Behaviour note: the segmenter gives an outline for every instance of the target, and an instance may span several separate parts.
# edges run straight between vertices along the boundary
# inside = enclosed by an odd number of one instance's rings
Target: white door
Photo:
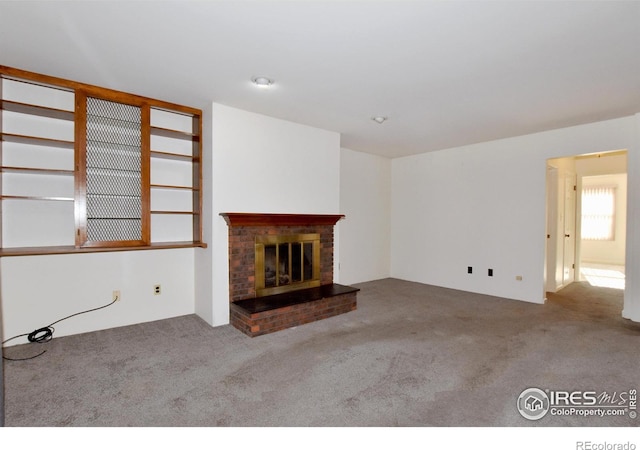
[[[565,286],[575,281],[575,265],[576,243],[576,173],[565,172],[564,177],[564,204],[563,206],[564,210],[563,214],[564,218],[563,235],[563,259],[562,264],[563,268],[561,285]]]
[[[546,188],[547,192],[546,205],[547,224],[546,231],[546,264],[545,291],[552,292],[556,292],[559,282],[556,267],[561,264],[557,250],[558,244],[557,233],[559,217],[558,202],[559,204],[559,196],[558,169],[548,165],[547,172],[547,184]]]

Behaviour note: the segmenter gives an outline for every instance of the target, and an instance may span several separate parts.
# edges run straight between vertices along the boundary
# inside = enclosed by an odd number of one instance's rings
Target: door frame
[[[547,159],[546,194],[546,212],[547,216],[546,231],[545,286],[545,292],[556,292],[576,280],[576,263],[579,243],[576,236],[577,228],[577,198],[575,189],[577,178],[575,171],[554,164],[553,160],[559,160],[564,158]],[[567,185],[574,197],[573,206],[569,212],[565,209],[566,201]],[[565,229],[566,215],[571,215],[572,229],[568,234]],[[565,266],[567,260],[572,266],[569,274],[565,278]],[[568,259],[565,253],[567,246],[567,238],[571,240],[569,247],[571,252]],[[567,184],[567,177],[571,177],[572,183]]]

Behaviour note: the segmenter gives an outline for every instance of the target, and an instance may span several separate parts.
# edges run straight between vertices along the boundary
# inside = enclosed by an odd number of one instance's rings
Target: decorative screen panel
[[[142,239],[142,162],[141,109],[134,106],[93,98],[87,96],[86,180],[87,241],[138,241]]]

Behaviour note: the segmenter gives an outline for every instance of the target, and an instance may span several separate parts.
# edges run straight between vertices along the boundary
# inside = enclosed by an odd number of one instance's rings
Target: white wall
[[[198,297],[195,311],[204,312],[202,318],[212,325],[227,324],[229,319],[228,240],[228,228],[220,212],[340,214],[340,138],[339,134],[213,103],[211,124],[213,132],[212,139],[212,194],[210,198],[213,214],[210,235],[203,237],[212,249],[212,298]],[[339,246],[336,240],[336,259],[339,259]]]
[[[347,217],[338,223],[340,239],[340,283],[351,284],[390,277],[391,189],[391,159],[358,152],[343,148],[341,152],[340,189],[340,211]]]
[[[392,234],[391,275],[398,278],[485,294],[539,303],[544,301],[545,221],[545,194],[546,160],[550,158],[622,149],[629,150],[629,208],[634,213],[629,215],[627,255],[628,274],[636,273],[640,267],[636,254],[640,252],[640,245],[635,236],[636,210],[640,209],[640,198],[631,191],[640,178],[638,135],[640,119],[636,116],[461,147],[392,160]],[[640,321],[640,283],[632,282],[625,293],[625,316]],[[494,277],[487,277],[488,268],[494,269]],[[467,266],[473,266],[474,274],[467,274]],[[523,276],[522,281],[517,281],[515,276]]]
[[[638,230],[640,222],[640,113],[632,117],[634,135],[636,143],[635,148],[628,151],[627,156],[627,226],[625,260],[625,278],[624,309],[622,315],[635,321],[640,321],[640,276],[636,275],[640,272],[640,234]]]
[[[609,153],[601,153],[593,155],[585,155],[577,157],[574,165],[576,173],[580,176],[591,176],[617,174],[627,174],[627,152],[611,152]]]
[[[71,318],[55,326],[55,337],[145,322],[194,313],[194,253],[195,249],[154,250],[102,253],[36,256],[5,257],[0,260],[2,311],[4,340],[19,334],[28,333],[69,315],[111,303],[113,290],[121,290],[121,300],[108,308]],[[154,284],[161,284],[162,295],[153,295]],[[7,343],[11,345],[27,342],[25,337]]]

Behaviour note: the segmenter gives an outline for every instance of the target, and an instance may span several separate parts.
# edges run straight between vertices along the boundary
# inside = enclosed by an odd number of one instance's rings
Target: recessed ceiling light
[[[388,118],[384,116],[376,116],[371,118],[373,119],[372,120],[379,124],[381,124],[387,120]]]
[[[256,86],[261,87],[268,87],[272,85],[274,81],[266,77],[255,77],[251,79],[253,80],[252,81]]]

